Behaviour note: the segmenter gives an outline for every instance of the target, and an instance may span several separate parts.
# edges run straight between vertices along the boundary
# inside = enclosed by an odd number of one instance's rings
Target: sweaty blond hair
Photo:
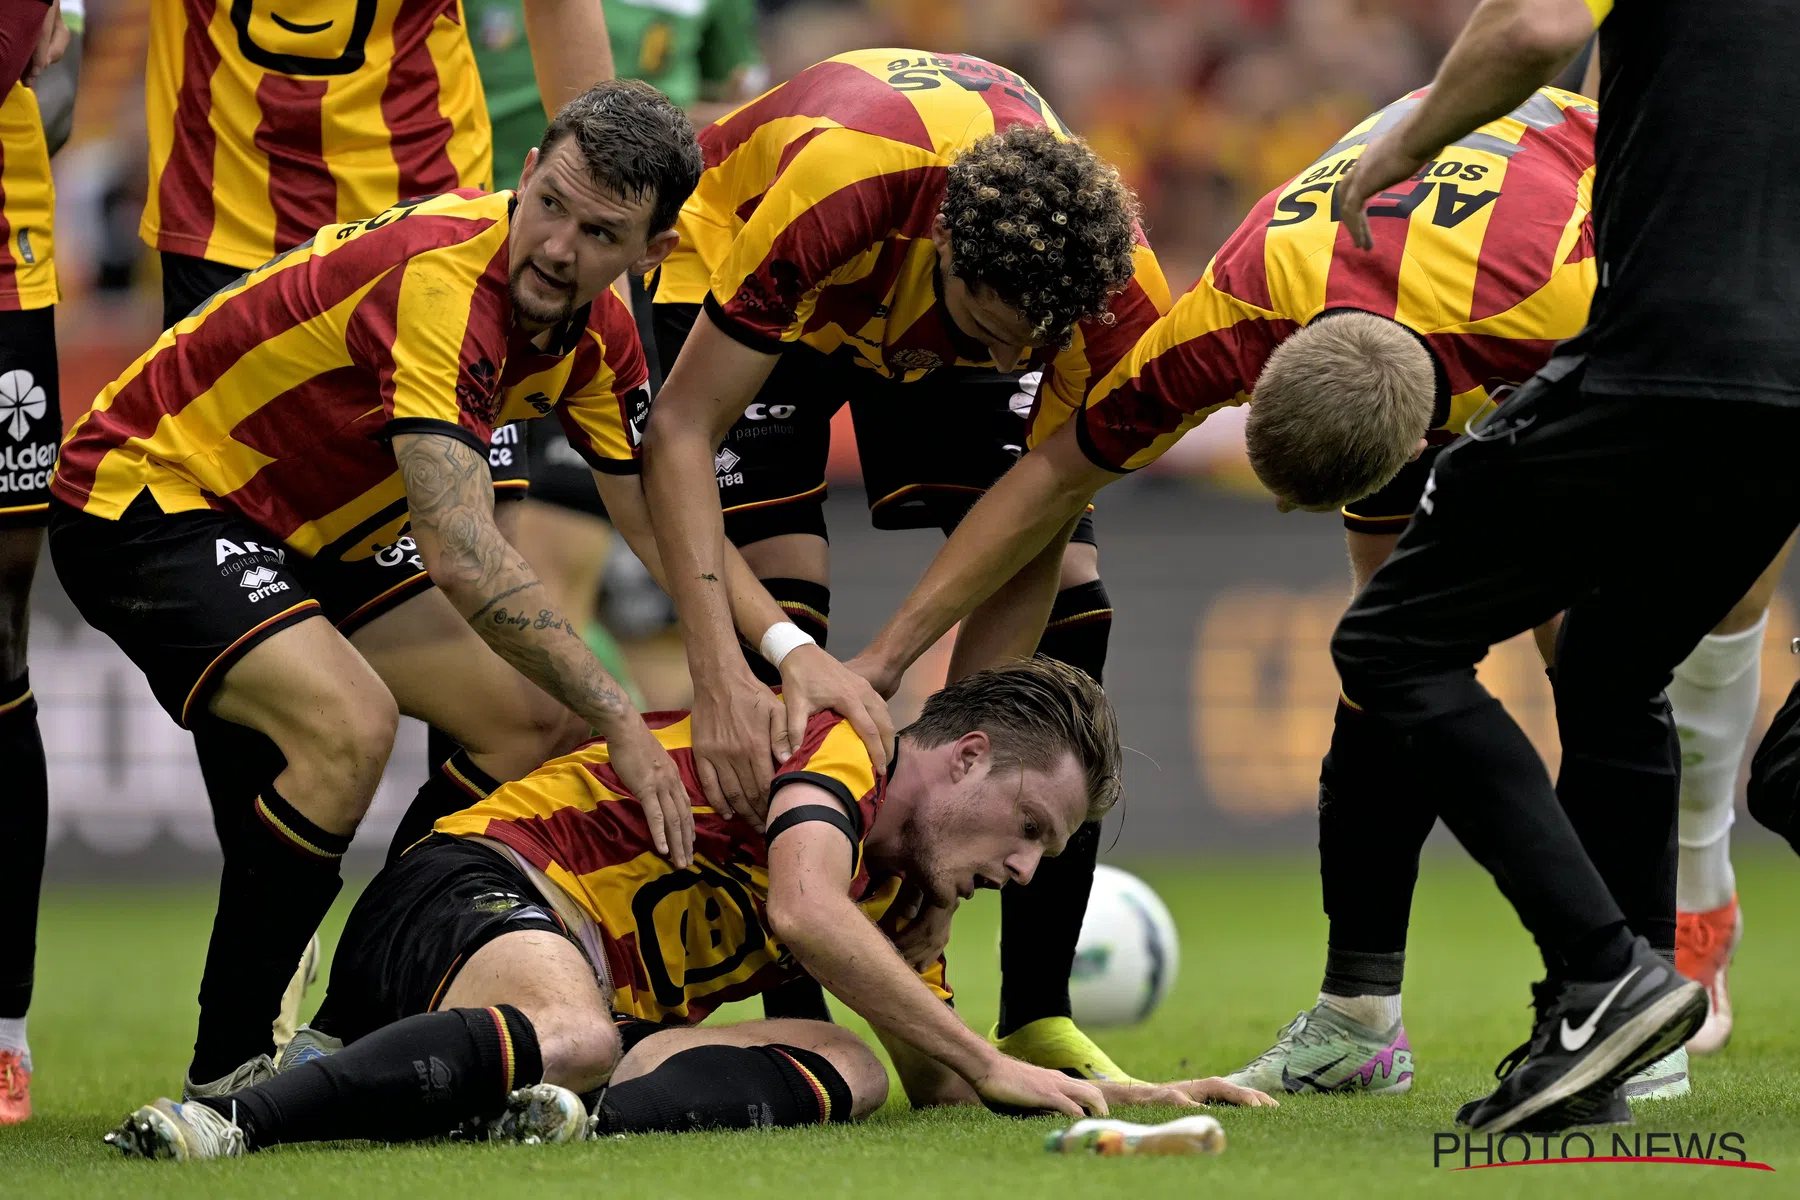
[[[1381,489],[1399,472],[1430,425],[1435,405],[1435,378],[1431,357],[1416,336],[1389,319],[1354,311],[1330,316],[1295,332],[1274,351],[1255,384],[1245,430],[1249,457],[1257,477],[1279,497],[1306,509],[1342,505]]]

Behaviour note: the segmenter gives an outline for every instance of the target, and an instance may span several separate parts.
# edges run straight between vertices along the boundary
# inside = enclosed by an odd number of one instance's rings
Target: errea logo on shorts
[[[740,456],[729,447],[722,447],[715,456],[715,470],[717,486],[722,489],[732,485],[741,485],[745,482],[743,473],[734,470],[742,461]]]
[[[245,571],[239,581],[239,586],[250,591],[249,601],[254,603],[275,594],[290,590],[288,583],[279,579],[274,571],[264,566],[256,566]]]

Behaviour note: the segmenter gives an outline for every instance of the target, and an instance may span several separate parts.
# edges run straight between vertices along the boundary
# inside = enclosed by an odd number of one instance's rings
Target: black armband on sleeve
[[[816,821],[827,823],[840,830],[850,842],[852,871],[855,871],[860,840],[850,819],[842,810],[830,805],[818,804],[799,805],[787,811],[769,824],[765,839],[770,846],[779,835],[799,824]]]

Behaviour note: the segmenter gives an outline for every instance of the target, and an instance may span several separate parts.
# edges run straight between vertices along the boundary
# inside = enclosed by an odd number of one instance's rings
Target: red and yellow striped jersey
[[[828,354],[841,353],[887,377],[911,381],[942,365],[992,366],[988,349],[957,330],[940,305],[938,258],[929,234],[943,197],[949,165],[963,149],[987,134],[1021,123],[1068,131],[1025,79],[977,57],[874,48],[845,54],[815,65],[700,132],[706,170],[677,222],[682,246],[661,266],[656,301],[705,305],[716,324],[749,346],[772,353],[796,341]],[[1112,322],[1085,321],[1066,350],[1042,349],[1032,355],[1032,369],[1046,368],[1039,407],[1077,410],[1092,381],[1102,377],[1170,304],[1169,288],[1147,243],[1139,245],[1135,280],[1111,303]]]
[[[57,304],[59,295],[52,259],[53,246],[52,225],[55,203],[48,148],[35,93],[23,84],[15,84],[0,104],[0,311],[32,310]]]
[[[1556,344],[1582,328],[1596,283],[1591,216],[1597,107],[1577,94],[1544,87],[1518,109],[1450,146],[1411,179],[1374,198],[1368,210],[1376,247],[1358,251],[1338,219],[1338,185],[1370,140],[1398,124],[1426,93],[1414,92],[1361,122],[1304,171],[1263,198],[1212,260],[1202,278],[1093,393],[1079,425],[1082,448],[1095,463],[1114,471],[1144,467],[1220,407],[1246,403],[1271,352],[1287,336],[1328,310],[1355,309],[1390,318],[1419,335],[1433,353],[1440,381],[1433,440],[1451,441],[1495,401],[1495,394],[1532,376]]]
[[[563,889],[600,928],[617,1012],[654,1021],[698,1022],[719,1005],[748,997],[799,976],[800,966],[771,933],[767,916],[768,852],[763,836],[707,806],[694,769],[691,721],[686,713],[659,713],[645,718],[678,767],[691,800],[695,826],[694,865],[677,871],[657,854],[641,807],[612,769],[605,740],[593,741],[435,824],[439,833],[483,837],[505,845]],[[801,746],[777,771],[776,785],[791,774],[825,787],[845,802],[863,835],[880,818],[885,786],[860,739],[844,719],[825,711],[812,718]],[[899,877],[870,871],[858,842],[850,894],[865,914],[892,934],[900,917],[889,912],[904,882]],[[921,975],[941,998],[948,999],[941,960]]]
[[[492,187],[489,116],[458,0],[155,0],[146,83],[151,182],[139,232],[154,248],[250,269],[304,240],[323,225],[365,219],[405,199],[465,187]]]
[[[647,411],[646,369],[631,312],[610,289],[548,336],[542,350],[514,327],[508,278],[512,193],[457,192],[408,203],[360,223],[324,227],[314,238],[231,284],[169,330],[99,397],[66,437],[52,490],[61,500],[113,520],[146,488],[165,513],[219,507],[239,512],[305,556],[340,557],[405,518],[405,492],[388,440],[394,433],[447,432],[486,455],[493,427],[556,412],[575,447],[603,469],[631,449],[607,440],[632,436]]]

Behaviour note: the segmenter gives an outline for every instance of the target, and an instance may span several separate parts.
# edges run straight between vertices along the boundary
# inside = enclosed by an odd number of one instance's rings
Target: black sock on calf
[[[709,1128],[785,1127],[850,1121],[853,1101],[848,1083],[825,1056],[791,1045],[744,1046],[705,1045],[677,1053],[643,1076],[606,1088],[597,1112],[599,1133],[681,1132]]]
[[[30,1005],[33,989],[37,918],[47,839],[48,796],[45,757],[37,722],[37,709],[27,674],[0,686],[0,764],[4,764],[7,780],[0,811],[11,850],[4,872],[0,872],[0,912],[7,914],[0,924],[0,1018],[24,1018]]]
[[[1328,950],[1325,974],[1320,990],[1325,994],[1346,997],[1374,995],[1379,996],[1396,996],[1401,993],[1404,974],[1405,952],[1375,952],[1347,950],[1331,946]]]
[[[762,994],[763,1013],[766,1019],[803,1019],[831,1022],[832,1018],[822,987],[809,975],[804,975],[771,988]]]
[[[340,860],[352,839],[320,829],[284,800],[271,785],[265,787],[242,822],[222,874],[219,899],[200,990],[200,1021],[190,1079],[201,1084],[225,1076],[255,1055],[273,1052],[271,1029],[284,992],[307,945],[341,887]]]
[[[831,592],[829,586],[806,580],[784,577],[772,577],[760,581],[782,609],[788,619],[822,646],[827,645]],[[741,648],[752,671],[760,681],[771,687],[781,685],[780,672],[762,657],[759,647],[740,641]]]
[[[468,808],[499,787],[500,783],[474,764],[466,750],[457,747],[426,779],[397,826],[388,850],[386,861],[391,864],[413,845],[430,834],[436,820]]]
[[[1111,602],[1103,581],[1095,580],[1060,590],[1057,594],[1044,632],[1036,649],[1037,653],[1082,670],[1097,682],[1102,682],[1113,617]]]
[[[1030,884],[1002,888],[1001,990],[998,1033],[1002,1038],[1036,1019],[1070,1016],[1069,978],[1093,879],[1101,827],[1098,822],[1081,825],[1058,857],[1042,859]]]
[[[998,1034],[1003,1037],[1036,1019],[1070,1016],[1069,976],[1091,889],[1101,827],[1097,823],[1084,825],[1071,837],[1062,855],[1042,860],[1030,884],[1002,889],[1002,980]],[[1112,621],[1112,607],[1103,582],[1097,580],[1060,590],[1036,652],[1080,669],[1098,682],[1102,680]]]
[[[511,1005],[454,1010],[412,1016],[371,1033],[334,1054],[314,1060],[262,1084],[228,1096],[200,1101],[229,1118],[235,1115],[252,1149],[283,1143],[354,1139],[401,1141],[447,1134],[466,1121],[491,1118],[502,1110],[510,1090],[541,1082],[543,1067],[536,1034],[529,1020]]]

